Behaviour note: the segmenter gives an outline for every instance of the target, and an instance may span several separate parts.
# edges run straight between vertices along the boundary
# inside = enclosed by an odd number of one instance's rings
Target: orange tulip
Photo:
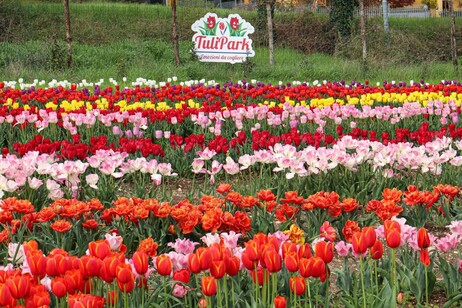
[[[172,262],[169,256],[165,254],[156,257],[156,261],[157,269],[158,273],[163,276],[168,276],[172,272],[173,266]]]
[[[226,269],[225,262],[220,260],[218,261],[212,261],[212,263],[210,267],[210,272],[212,276],[216,279],[220,279],[224,276],[226,272]]]
[[[271,249],[267,249],[264,254],[264,262],[267,270],[271,273],[280,271],[282,267],[282,259],[277,251],[273,248]]]
[[[224,262],[225,260],[226,269],[226,273],[230,276],[235,276],[238,274],[240,267],[240,259],[236,256],[232,256],[228,257],[225,257]]]
[[[108,241],[106,240],[101,240],[97,241],[89,242],[88,247],[90,254],[91,255],[99,258],[102,260],[107,256],[111,254],[111,249]]]
[[[390,248],[396,248],[400,246],[401,240],[401,233],[396,229],[392,229],[392,230],[385,233],[386,240],[387,244]]]
[[[274,302],[274,308],[286,308],[287,304],[287,301],[285,297],[283,296],[276,296],[274,299],[273,304]]]
[[[205,296],[213,296],[216,294],[217,290],[217,284],[215,278],[212,276],[204,276],[201,281],[202,291]]]
[[[198,257],[195,253],[191,253],[188,257],[188,267],[191,272],[192,273],[196,274],[200,272],[201,270],[201,266],[200,261]]]

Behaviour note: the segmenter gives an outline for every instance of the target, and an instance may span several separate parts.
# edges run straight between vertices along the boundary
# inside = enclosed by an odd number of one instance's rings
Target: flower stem
[[[424,265],[425,275],[425,287],[426,303],[426,307],[429,307],[429,301],[428,284],[428,273],[427,266]]]
[[[363,308],[366,308],[366,298],[365,291],[364,276],[363,259],[362,254],[360,257],[360,267],[361,285],[362,289],[363,303]]]
[[[397,290],[396,263],[396,258],[395,249],[392,249],[392,284],[393,304],[394,302],[393,307],[397,307]]]

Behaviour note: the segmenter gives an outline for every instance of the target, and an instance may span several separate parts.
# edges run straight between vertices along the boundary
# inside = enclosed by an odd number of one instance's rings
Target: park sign
[[[200,61],[205,62],[217,62],[240,63],[245,62],[248,57],[253,57],[255,53],[252,47],[252,40],[247,36],[255,31],[253,26],[236,14],[231,14],[226,18],[220,18],[214,13],[208,13],[196,22],[190,27],[195,33],[192,39],[195,46],[194,51]]]

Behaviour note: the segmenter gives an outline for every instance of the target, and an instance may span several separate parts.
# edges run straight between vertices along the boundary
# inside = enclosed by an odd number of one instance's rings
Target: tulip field
[[[430,84],[423,81],[397,82],[314,81],[271,84],[254,80],[222,83],[203,80],[181,81],[174,77],[162,82],[147,79],[71,83],[67,81],[0,81],[0,307],[388,307],[462,307],[462,130],[461,121],[462,83],[451,81]]]

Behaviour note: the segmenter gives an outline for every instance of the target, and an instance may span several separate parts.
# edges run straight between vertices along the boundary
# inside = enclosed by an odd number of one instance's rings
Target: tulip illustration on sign
[[[253,26],[236,14],[231,14],[226,18],[220,18],[214,13],[207,13],[206,15],[194,23],[191,28],[195,33],[192,39],[195,45],[193,52],[197,55],[198,59],[203,62],[218,62],[241,63],[246,61],[247,57],[253,57],[255,54],[252,47],[252,40],[247,36],[255,31]]]
[[[227,27],[224,22],[220,22],[219,26],[220,32],[222,36],[225,35]]]

